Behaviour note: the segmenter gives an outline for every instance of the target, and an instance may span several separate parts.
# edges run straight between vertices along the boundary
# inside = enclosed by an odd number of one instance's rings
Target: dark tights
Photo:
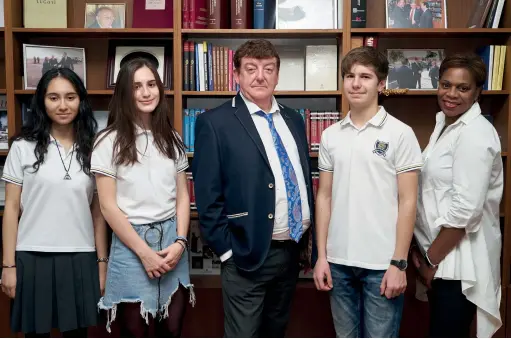
[[[76,330],[66,331],[62,332],[62,336],[65,338],[86,338],[87,336],[87,328],[81,328]],[[25,338],[50,338],[50,333],[39,333],[31,332],[33,333],[28,333],[24,334]]]
[[[149,327],[140,313],[140,303],[120,303],[118,306],[116,319],[112,324],[112,333],[117,332],[122,337],[155,337],[176,338],[181,336],[182,322],[185,313],[188,296],[187,290],[180,284],[178,289],[173,295],[168,312],[169,316],[161,321],[156,321],[149,314]]]

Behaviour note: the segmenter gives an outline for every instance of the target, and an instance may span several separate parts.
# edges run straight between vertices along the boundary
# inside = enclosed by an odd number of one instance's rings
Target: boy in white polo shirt
[[[418,176],[422,163],[421,150],[416,137],[411,128],[386,112],[382,106],[378,106],[378,94],[383,90],[389,67],[388,61],[384,55],[371,47],[360,47],[350,51],[342,60],[343,91],[350,105],[350,111],[344,119],[326,129],[322,134],[319,155],[320,180],[316,203],[316,223],[318,258],[314,271],[314,278],[317,289],[330,292],[332,313],[337,337],[397,337],[399,333],[406,279],[407,257],[415,220]]]

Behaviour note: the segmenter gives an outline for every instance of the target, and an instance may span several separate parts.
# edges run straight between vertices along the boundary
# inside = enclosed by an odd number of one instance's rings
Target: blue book
[[[253,23],[254,29],[275,29],[276,25],[276,0],[254,0],[253,5]]]
[[[187,152],[190,152],[190,134],[189,127],[190,123],[189,114],[189,109],[184,109],[183,129],[184,138],[184,142],[185,146]]]

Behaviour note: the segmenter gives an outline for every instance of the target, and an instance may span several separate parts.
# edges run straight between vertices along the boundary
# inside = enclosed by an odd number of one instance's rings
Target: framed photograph
[[[122,65],[129,60],[139,57],[145,58],[154,64],[164,85],[165,89],[170,89],[171,85],[172,69],[171,65],[172,45],[172,40],[109,40],[109,47],[108,68],[107,77],[107,88],[114,88],[119,71]]]
[[[445,57],[445,53],[443,49],[387,49],[387,55],[389,62],[389,74],[387,78],[386,89],[430,90],[438,89],[439,69],[442,61]]]
[[[126,4],[112,3],[85,3],[85,28],[96,28],[94,29],[103,28],[125,28]]]
[[[47,46],[41,45],[23,44],[24,86],[25,89],[36,89],[38,83],[44,73],[53,68],[65,67],[74,71],[81,79],[86,87],[86,66],[85,49],[76,47]]]
[[[411,29],[415,28],[419,29],[438,28],[447,28],[446,0],[429,0],[425,1],[421,0],[386,0],[386,28],[398,28]]]

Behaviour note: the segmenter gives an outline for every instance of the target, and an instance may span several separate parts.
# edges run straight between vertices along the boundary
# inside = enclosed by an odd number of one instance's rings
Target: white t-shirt
[[[132,165],[114,165],[114,158],[113,147],[116,135],[115,131],[100,136],[92,153],[91,166],[92,172],[108,176],[116,179],[116,196],[118,206],[132,224],[144,224],[166,220],[176,215],[176,203],[177,191],[176,186],[177,174],[187,169],[189,165],[185,152],[175,161],[160,152],[154,143],[154,139],[151,131],[144,130],[137,126],[136,131],[136,144],[138,161]]]
[[[327,260],[333,263],[369,269],[380,270],[387,269],[395,249],[398,212],[398,192],[397,175],[407,171],[420,170],[422,163],[420,146],[412,129],[386,112],[381,106],[378,113],[360,129],[352,123],[350,113],[341,121],[327,128],[322,134],[319,152],[318,167],[321,171],[333,172],[331,216],[329,226],[327,244]]]
[[[36,160],[34,153],[36,142],[21,140],[13,142],[7,157],[2,177],[3,181],[22,186],[21,201],[21,217],[19,221],[16,251],[55,252],[88,252],[95,251],[94,229],[90,207],[94,193],[95,185],[93,176],[88,176],[82,171],[77,159],[76,154],[72,151],[76,145],[67,152],[55,139],[51,138],[45,158],[38,171],[34,173],[33,164]],[[66,173],[57,146],[67,169],[71,162],[69,173],[71,180],[63,180]]]

